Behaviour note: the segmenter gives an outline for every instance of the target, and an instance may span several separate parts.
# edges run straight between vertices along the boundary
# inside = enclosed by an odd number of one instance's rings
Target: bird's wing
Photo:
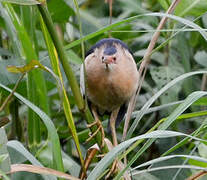
[[[84,73],[84,66],[82,63],[80,70],[80,86],[81,92],[84,97],[85,94],[85,82],[84,78],[85,80]]]
[[[87,98],[86,101],[87,99],[87,104],[91,112],[91,102],[90,101],[86,96],[86,92],[84,91],[86,91],[85,87],[85,83],[84,68],[84,64],[82,64],[80,70],[80,87],[81,93],[84,98]]]

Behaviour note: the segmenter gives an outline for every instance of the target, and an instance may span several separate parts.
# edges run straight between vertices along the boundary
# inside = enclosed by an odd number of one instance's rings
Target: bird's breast
[[[122,67],[122,65],[120,64],[114,64],[110,66],[108,70],[103,63],[98,65],[95,64],[93,65],[86,66],[87,84],[87,91],[88,97],[90,101],[101,109],[105,111],[111,111],[122,105],[122,104],[127,102],[136,90],[138,78],[138,73],[136,67],[136,65],[132,64],[130,64],[126,67]]]

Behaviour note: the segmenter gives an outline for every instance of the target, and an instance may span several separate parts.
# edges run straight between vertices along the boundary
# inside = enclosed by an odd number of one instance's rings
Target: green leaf
[[[9,13],[7,11],[2,4],[1,2],[0,5],[0,11],[3,19],[6,26],[6,32],[7,32],[9,37],[10,37],[12,44],[12,48],[14,52],[15,56],[23,58],[22,57],[23,50],[22,47],[21,42],[17,40],[17,32],[11,18],[10,17]]]
[[[183,80],[191,76],[199,74],[203,74],[207,73],[207,71],[198,71],[194,72],[186,73],[178,77],[170,82],[161,89],[153,96],[148,100],[137,115],[136,119],[133,122],[127,134],[127,138],[131,137],[132,134],[137,126],[139,122],[147,111],[148,111],[149,108],[159,97],[171,87]]]
[[[62,151],[62,155],[63,159],[64,169],[65,171],[70,173],[73,176],[78,177],[79,175],[80,170],[81,168],[79,164],[72,159],[72,158]],[[52,158],[51,153],[52,155],[51,149],[48,147],[50,146],[47,142],[47,145],[39,151],[36,155],[37,158],[43,162],[44,166],[49,167],[51,167]]]
[[[62,87],[58,89],[59,91],[60,97],[61,95],[63,99],[62,103],[64,110],[65,116],[68,123],[68,125],[74,140],[76,145],[77,149],[81,162],[82,166],[84,166],[84,161],[80,147],[79,139],[78,138],[76,129],[72,113],[69,100],[66,93],[62,76],[60,69],[59,62],[56,49],[50,37],[46,27],[44,23],[42,18],[40,19],[41,23],[41,26],[44,36],[48,50],[49,55],[52,66],[53,69],[55,74],[57,75],[60,80],[60,87]]]
[[[167,10],[169,7],[169,2],[166,0],[158,0],[158,1],[165,10]]]
[[[144,173],[140,175],[132,175],[133,180],[159,180],[157,177],[152,175],[153,174],[148,173]]]
[[[198,148],[198,152],[201,157],[207,158],[207,146],[206,145],[201,143],[202,144],[199,144]]]
[[[177,49],[181,57],[181,60],[182,66],[184,70],[184,72],[190,72],[191,70],[191,63],[190,59],[191,55],[191,48],[186,37],[185,37],[184,33],[180,33],[178,36],[177,41]],[[189,93],[193,92],[193,83],[192,78],[189,78],[188,80],[183,83],[183,88],[186,95],[191,94]],[[196,34],[200,35],[197,33],[196,33]],[[181,42],[183,43],[180,43]]]
[[[188,164],[195,166],[203,167],[207,167],[207,163],[199,161],[193,159],[189,159],[188,162]]]
[[[107,153],[104,157],[96,166],[89,175],[87,179],[88,180],[93,180],[97,179],[102,172],[111,164],[116,157],[120,154],[133,143],[138,140],[145,139],[149,139],[166,138],[180,136],[185,136],[190,137],[193,139],[201,141],[205,141],[198,138],[193,137],[183,133],[171,131],[167,131],[159,130],[157,131],[155,131],[141,135],[123,142],[117,146],[113,148],[110,152]],[[205,142],[207,142],[206,140]]]
[[[203,29],[198,25],[191,21],[174,15],[162,13],[146,13],[148,14],[143,14],[131,17],[117,22],[103,28],[95,32],[85,36],[84,37],[74,41],[65,47],[66,51],[67,50],[73,47],[78,45],[83,41],[85,41],[95,37],[106,32],[107,31],[117,27],[125,23],[128,23],[134,21],[139,18],[147,16],[154,17],[152,16],[163,17],[167,17],[174,20],[186,25],[193,28],[194,29],[200,33],[207,42],[207,34],[204,29]]]
[[[60,143],[58,135],[54,125],[52,121],[49,117],[49,116],[36,106],[19,94],[18,93],[14,93],[14,97],[15,96],[24,103],[30,108],[40,117],[47,128],[48,132],[49,140],[51,140],[52,146],[53,157],[54,163],[55,161],[54,167],[57,167],[57,170],[64,171],[62,158],[61,153]],[[6,90],[10,92],[12,92],[13,91],[2,84],[0,84],[0,88],[1,87]]]
[[[185,138],[172,147],[164,153],[163,152],[162,156],[165,156],[171,153],[177,149],[183,146],[187,143],[189,142],[189,138],[187,138],[189,137]],[[207,124],[207,120],[205,117],[204,121],[202,121],[201,125],[193,132],[191,134],[192,136],[196,136],[202,132],[205,131],[206,128],[205,128]]]
[[[132,171],[140,168],[143,167],[155,164],[156,163],[157,163],[171,159],[176,158],[184,158],[191,159],[199,161],[206,163],[207,163],[207,159],[202,157],[189,155],[168,155],[170,156],[166,156],[157,158],[154,159],[141,164],[133,168]]]
[[[160,89],[166,85],[168,83],[174,79],[182,74],[183,74],[183,69],[178,67],[168,66],[170,67],[164,66],[160,66],[158,67],[154,67],[150,69],[150,73],[152,78],[156,84],[158,88],[159,89]],[[177,85],[176,84],[176,88],[178,88],[179,89],[175,91],[179,91],[179,90],[181,86],[181,84]]]
[[[156,86],[159,90],[172,80],[179,76],[179,75],[183,74],[183,70],[181,67],[173,66],[158,66],[160,67],[155,67],[150,69],[150,73],[152,78],[156,84]],[[178,93],[180,92],[181,88],[182,82],[175,84],[175,88],[171,89],[170,89],[163,94],[160,98],[161,102],[161,104],[165,104],[170,102],[175,101],[178,99]],[[172,109],[173,108],[169,108],[168,111],[170,112]]]
[[[39,68],[40,68],[47,71],[47,70],[39,61],[35,60],[31,60],[29,63],[23,66],[15,66],[11,65],[7,66],[7,70],[12,73],[26,73],[34,69]]]
[[[202,97],[207,95],[207,92],[201,91],[197,91],[192,93],[185,99],[185,101],[176,108],[169,116],[159,127],[158,129],[163,130],[167,129],[179,116],[180,115],[197,100]],[[140,156],[156,139],[152,139],[148,140],[130,161],[126,167],[117,175],[116,179],[118,179],[126,170],[128,168],[134,163]],[[136,147],[136,146],[133,146],[133,150]],[[138,144],[141,142],[137,142]],[[136,143],[134,144],[136,145]]]
[[[8,154],[4,154],[0,155],[0,164],[2,164],[2,162],[6,160],[8,158]]]
[[[74,11],[73,10],[69,5],[64,2],[64,0],[58,0],[58,2],[55,0],[52,0],[48,1],[48,8],[53,20],[53,21],[61,23],[66,22],[68,21],[70,16],[74,15]]]
[[[5,85],[15,84],[19,78],[19,75],[16,75],[11,73],[7,71],[6,67],[9,65],[19,66],[20,64],[18,60],[19,59],[15,59],[11,58],[7,60],[0,60],[0,83],[1,83]]]
[[[7,174],[2,171],[1,170],[0,168],[0,177],[1,175],[4,179],[2,180],[10,180],[10,178],[6,175]]]
[[[207,145],[201,143],[200,145],[199,143],[198,149],[199,155],[202,157],[207,158]]]
[[[147,10],[141,7],[141,5],[140,1],[136,0],[131,1],[119,0],[118,0],[121,4],[124,10],[124,11],[135,12],[137,13],[135,14],[142,14],[147,12]]]
[[[156,171],[160,171],[163,170],[163,171],[167,169],[188,169],[201,170],[206,171],[207,169],[207,168],[204,168],[199,166],[183,165],[172,165],[170,166],[164,166],[158,167],[147,169],[146,169],[139,171],[136,172],[135,175],[139,175],[143,173]],[[165,178],[169,179],[167,178],[169,178],[167,174],[166,173]]]
[[[12,141],[8,141],[7,145],[8,147],[8,149],[10,153],[11,159],[14,159],[19,156],[22,156],[30,162],[31,164],[36,165],[42,167],[44,166],[28,151],[19,141],[13,140]],[[53,176],[49,175],[41,175],[44,179],[45,180],[56,180],[57,178]],[[17,163],[16,161],[15,163]]]
[[[4,129],[2,128],[0,128],[0,138],[1,136],[0,141],[0,170],[6,173],[10,171],[10,160],[6,145],[7,141],[7,137]]]
[[[207,1],[205,0],[183,0],[179,2],[178,6],[177,6],[175,11],[175,15],[180,16],[190,15],[199,16],[206,12],[207,10]]]
[[[202,16],[202,20],[204,28],[207,28],[207,14],[205,14]]]
[[[207,97],[202,97],[204,98],[201,98],[197,101],[193,104],[195,105],[202,106],[206,106],[207,104]]]
[[[39,69],[35,69],[35,70],[28,73],[27,89],[27,93],[28,99],[34,103],[39,106],[48,114],[50,113],[48,100],[46,83],[43,74]],[[17,33],[17,37],[19,42],[20,40],[23,51],[24,52],[20,52],[21,56],[25,58],[26,62],[28,63],[33,60],[38,60],[38,57],[33,45],[32,40],[25,28],[22,21],[20,19],[14,9],[12,5],[7,3],[4,3],[4,9],[6,9],[7,13],[8,13]],[[31,111],[29,109],[29,114],[28,129],[29,133],[28,134],[29,143],[30,147],[35,146],[40,143],[41,138],[40,125],[40,121],[38,117]],[[29,14],[34,17],[32,13]]]
[[[207,92],[201,91],[196,91],[192,93],[185,99],[185,101],[176,108],[170,115],[164,123],[160,125],[159,129],[163,130],[168,128],[172,122],[174,122],[179,115],[181,114],[197,100],[202,97],[206,95],[207,95]]]
[[[82,59],[72,50],[67,51],[66,53],[69,58],[68,57],[69,61],[71,61],[73,63],[81,65],[79,64],[82,64]]]
[[[194,56],[195,61],[199,64],[204,67],[207,67],[207,55],[206,51],[197,51],[195,55]]]
[[[37,1],[39,0],[0,0],[0,2],[12,3],[22,5],[33,5],[40,4],[41,0]]]

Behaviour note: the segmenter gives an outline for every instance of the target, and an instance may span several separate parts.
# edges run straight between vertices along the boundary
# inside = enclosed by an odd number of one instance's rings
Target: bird
[[[110,114],[110,118],[108,126],[112,134],[112,140],[115,147],[118,143],[116,133],[116,128],[124,117],[130,100],[136,92],[138,85],[139,74],[137,68],[137,66],[133,57],[133,54],[128,47],[124,42],[118,39],[114,38],[104,38],[91,47],[85,56],[84,64],[81,68],[80,80],[82,93],[86,94],[88,102],[92,109],[92,113],[97,123],[100,123],[98,116],[105,113]],[[85,77],[84,74],[84,68],[85,70]]]

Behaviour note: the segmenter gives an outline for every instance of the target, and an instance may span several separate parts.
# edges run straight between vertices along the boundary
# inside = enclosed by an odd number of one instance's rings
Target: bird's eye
[[[113,57],[114,62],[116,59],[116,57]]]
[[[104,58],[104,56],[102,56],[102,61]]]

